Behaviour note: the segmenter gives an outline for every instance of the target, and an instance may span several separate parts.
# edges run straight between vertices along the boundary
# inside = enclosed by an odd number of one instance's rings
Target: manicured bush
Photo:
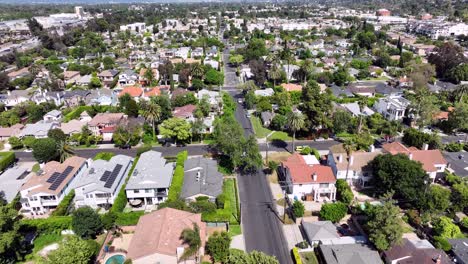
[[[135,225],[138,223],[139,219],[143,214],[144,216],[144,211],[136,211],[132,212],[124,213],[119,213],[115,214],[117,215],[115,222],[117,225],[122,226]]]
[[[186,161],[188,155],[187,151],[181,151],[177,156],[176,166],[173,177],[171,185],[169,189],[168,200],[169,200],[173,201],[178,199],[182,190],[183,183],[184,179],[184,167],[185,159]]]
[[[435,247],[441,249],[445,251],[450,251],[451,249],[451,245],[446,238],[439,236],[435,236],[434,239],[434,243]]]
[[[74,197],[75,197],[75,191],[71,189],[70,193],[65,196],[54,211],[50,214],[53,216],[63,216],[67,214],[68,210],[69,207],[72,202]]]
[[[302,260],[299,253],[298,248],[294,247],[292,250],[294,258],[295,263],[298,264],[302,264]]]
[[[337,200],[338,200],[348,205],[353,201],[354,197],[353,193],[350,187],[347,182],[343,179],[338,179],[336,182]]]
[[[449,152],[459,152],[463,150],[464,144],[456,143],[450,143],[445,145],[444,149]]]
[[[59,232],[63,230],[69,229],[71,228],[72,216],[52,216],[47,218],[27,219],[21,219],[22,229],[27,230],[32,230],[36,231],[40,233],[44,232],[45,233]]]
[[[118,194],[114,201],[114,202],[110,210],[110,212],[114,213],[118,213],[123,211],[124,210],[127,203],[127,198],[125,188],[128,181],[133,172],[135,167],[138,162],[139,158],[139,156],[137,156],[134,160],[131,168],[127,177]]]
[[[0,153],[0,171],[2,171],[9,167],[10,165],[14,163],[15,159],[16,159],[15,154],[14,152],[2,152],[4,153]]]
[[[340,222],[339,221],[343,218],[344,218],[347,212],[347,205],[341,202],[336,202],[338,203],[330,203],[322,205],[320,212],[320,219],[324,220],[328,220],[334,223]]]
[[[292,206],[293,213],[295,217],[302,217],[304,215],[305,209],[304,205],[301,201],[297,200],[295,200]]]
[[[408,217],[408,219],[409,223],[417,226],[421,225],[422,221],[417,210],[411,209],[406,212],[406,214]]]
[[[114,155],[115,157],[115,154],[111,152],[101,152],[97,154],[96,155],[93,159],[94,161],[99,160],[104,160],[109,161]]]
[[[224,208],[225,203],[226,199],[226,195],[223,193],[222,193],[216,197],[216,205],[218,209],[220,209]]]
[[[93,238],[102,231],[103,225],[100,217],[97,212],[90,207],[82,207],[73,212],[72,219],[72,227],[75,234],[81,237],[86,239]]]

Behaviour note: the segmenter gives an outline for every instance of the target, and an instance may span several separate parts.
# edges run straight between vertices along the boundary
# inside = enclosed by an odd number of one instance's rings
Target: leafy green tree
[[[449,208],[450,204],[450,197],[451,193],[450,190],[438,185],[432,185],[427,193],[425,201],[425,208],[431,212],[438,213],[444,212],[445,210]]]
[[[278,260],[273,256],[269,256],[265,254],[262,252],[255,251],[255,250],[249,253],[247,253],[244,251],[236,249],[230,249],[229,258],[226,263],[227,264],[279,264]]]
[[[214,69],[210,69],[206,72],[205,77],[205,83],[209,85],[223,85],[224,81],[224,74]]]
[[[303,113],[295,112],[291,112],[287,117],[288,123],[287,125],[289,130],[293,133],[292,150],[293,153],[295,150],[295,136],[297,131],[301,130],[304,126],[305,122],[304,121],[304,116],[301,114]]]
[[[237,67],[244,61],[244,57],[242,55],[238,54],[232,54],[234,55],[230,55],[229,59],[229,63],[233,64],[236,68]]]
[[[102,87],[102,84],[99,78],[98,77],[96,72],[93,72],[90,80],[89,87],[91,89],[99,88]]]
[[[383,206],[376,206],[369,217],[369,220],[366,225],[369,231],[369,240],[375,245],[377,249],[382,251],[387,250],[396,244],[400,243],[403,233],[402,221],[399,215],[400,209],[394,205],[392,199],[384,202]]]
[[[459,211],[463,211],[467,209],[468,207],[468,183],[464,182],[460,182],[462,183],[457,183],[452,186],[452,188],[451,199],[454,210]]]
[[[130,117],[138,117],[139,112],[139,108],[135,100],[133,99],[134,98],[130,99],[125,108],[125,109],[124,113]]]
[[[333,115],[333,129],[334,133],[340,133],[347,132],[350,127],[352,123],[353,119],[352,115],[347,111],[341,110],[337,110]]]
[[[50,129],[47,135],[48,137],[53,139],[57,142],[64,142],[67,138],[67,137],[63,131],[60,128]]]
[[[467,123],[468,117],[468,103],[456,103],[454,111],[450,112],[449,115],[449,123],[455,128],[462,131],[468,131],[468,121]]]
[[[429,55],[428,60],[430,63],[435,65],[437,74],[439,77],[443,78],[447,77],[448,73],[454,68],[468,60],[464,56],[463,51],[463,47],[459,46],[452,42],[444,42],[444,44],[434,50],[434,52]]]
[[[440,218],[436,220],[433,224],[435,234],[438,236],[445,238],[462,238],[463,234],[460,229],[457,225],[453,223],[452,219],[449,218],[445,216],[441,216]]]
[[[215,262],[226,263],[229,258],[229,251],[230,247],[231,239],[227,232],[214,232],[209,238],[206,244],[206,249],[208,253],[213,258],[211,259]]]
[[[295,217],[300,217],[304,216],[305,208],[304,204],[300,201],[299,200],[295,200],[292,206],[292,210]]]
[[[23,141],[23,143],[26,148],[31,148],[29,149],[33,148],[33,146],[36,140],[36,138],[32,136],[27,136],[25,137],[24,137],[22,141]]]
[[[118,126],[116,130],[113,134],[112,139],[115,145],[115,146],[120,147],[129,146],[133,146],[137,145],[140,141],[141,137],[141,128],[139,127],[128,127]]]
[[[172,111],[171,102],[170,98],[166,95],[163,95],[159,96],[153,97],[152,96],[151,101],[155,103],[161,107],[161,120],[165,120],[171,117],[172,117]]]
[[[249,41],[245,50],[245,56],[247,60],[259,59],[263,56],[265,56],[269,53],[265,45],[265,41],[262,39],[254,38]]]
[[[102,60],[104,67],[105,70],[113,69],[115,66],[115,62],[113,58],[111,57],[107,57],[107,56],[102,59]]]
[[[402,142],[406,144],[406,145],[413,146],[420,149],[422,148],[424,144],[428,144],[430,150],[431,149],[437,149],[441,145],[440,141],[440,137],[436,134],[430,134],[419,131],[413,128],[412,128],[405,130],[402,140]]]
[[[8,142],[11,146],[12,149],[19,149],[23,147],[23,143],[22,143],[21,139],[20,139],[17,137],[10,137],[8,140]]]
[[[345,217],[347,212],[347,205],[341,202],[335,202],[337,203],[333,203],[323,204],[320,211],[319,216],[320,214],[320,219],[325,220],[332,221],[330,222],[336,223],[338,222]]]
[[[172,99],[172,105],[175,107],[179,107],[191,104],[196,104],[198,101],[194,94],[190,92],[182,95],[179,95]]]
[[[268,72],[268,78],[272,80],[273,80],[273,87],[276,87],[276,82],[281,79],[282,75],[282,70],[276,63],[274,64],[273,64]]]
[[[373,172],[374,177],[373,180],[379,184],[375,184],[375,189],[377,193],[382,195],[392,190],[395,191],[395,195],[396,197],[405,199],[413,203],[418,203],[422,201],[425,188],[425,181],[429,180],[426,173],[423,169],[421,163],[409,159],[406,155],[402,154],[393,155],[389,154],[377,156],[369,165]]]
[[[20,232],[20,225],[19,216],[17,210],[9,205],[2,199],[0,199],[0,263],[15,263],[19,254],[21,247],[22,236]]]
[[[257,103],[257,99],[255,95],[254,91],[250,90],[246,93],[244,100],[245,107],[248,109],[253,109],[256,103]]]
[[[186,260],[193,256],[197,259],[198,259],[199,255],[199,250],[202,244],[202,242],[200,236],[200,230],[197,224],[195,222],[193,225],[193,229],[189,229],[189,228],[183,230],[180,236],[180,238],[184,243],[188,245],[188,246],[184,251],[181,257],[179,258],[182,260]]]
[[[33,157],[40,163],[42,163],[47,162],[56,158],[57,158],[58,154],[57,147],[57,142],[54,140],[50,138],[42,138],[40,139],[36,139],[32,147],[33,149]]]
[[[272,106],[268,97],[259,97],[258,99],[257,97],[257,102],[256,107],[258,112],[272,111]]]
[[[348,205],[350,205],[352,202],[354,198],[353,192],[352,191],[346,180],[342,179],[338,179],[336,182],[337,200],[338,200]]]
[[[283,131],[286,128],[288,121],[287,117],[285,115],[277,114],[276,114],[271,121],[270,127],[275,130]]]
[[[171,138],[177,140],[175,141],[183,142],[187,140],[191,137],[191,124],[184,120],[185,119],[175,118],[171,118],[166,120],[159,126],[160,134],[168,138]]]
[[[57,250],[52,251],[47,257],[45,261],[46,264],[86,264],[90,263],[95,252],[94,247],[90,243],[75,236],[68,236],[61,242]]]
[[[205,73],[204,69],[202,65],[198,63],[194,64],[192,66],[191,72],[192,76],[199,80],[203,80],[203,78]]]
[[[346,68],[342,67],[341,67],[333,73],[333,79],[334,83],[338,86],[342,86],[346,84],[350,80],[350,76]]]
[[[321,125],[323,128],[327,128],[331,126],[330,118],[329,117],[331,113],[332,108],[331,99],[331,95],[329,91],[322,93],[319,86],[317,82],[313,80],[309,80],[306,86],[302,90],[302,101],[303,103],[300,107],[307,119],[306,125],[309,129],[313,129]]]
[[[87,207],[82,207],[73,212],[72,219],[72,228],[76,235],[86,239],[93,238],[102,231],[103,225],[100,217],[98,213],[91,208],[86,206]]]
[[[238,167],[241,172],[248,173],[254,172],[262,166],[262,158],[260,154],[257,142],[255,137],[252,135],[246,139],[242,138],[241,143],[241,151],[239,161],[235,161],[235,165]]]

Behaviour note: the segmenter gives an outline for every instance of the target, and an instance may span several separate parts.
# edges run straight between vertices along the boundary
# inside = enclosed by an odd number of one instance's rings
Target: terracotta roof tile
[[[303,157],[299,153],[295,153],[290,157],[286,161],[282,162],[282,166],[288,168],[290,172],[292,180],[294,184],[311,183],[335,183],[336,180],[331,167],[327,166],[319,165],[315,165],[311,166],[307,165]],[[318,176],[316,181],[312,180],[315,173]]]
[[[281,85],[287,92],[296,91],[302,91],[302,86],[297,84],[287,83],[282,83]]]
[[[139,87],[135,87],[131,86],[132,87],[126,87],[119,93],[119,97],[124,96],[122,95],[128,94],[132,97],[140,97],[142,95],[143,91],[143,89]]]
[[[447,164],[447,162],[440,151],[441,150],[420,150],[414,147],[410,147],[408,148],[399,142],[395,142],[382,145],[383,150],[393,155],[398,154],[404,154],[409,155],[411,159],[422,163],[423,169],[427,172],[433,172],[438,170],[434,165],[443,164]]]

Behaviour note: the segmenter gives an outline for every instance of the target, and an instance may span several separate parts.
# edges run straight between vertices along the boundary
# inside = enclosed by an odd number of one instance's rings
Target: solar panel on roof
[[[60,174],[61,173],[55,172],[47,179],[48,184],[49,183],[53,183],[57,178]]]
[[[56,190],[65,179],[72,171],[75,168],[71,166],[67,166],[65,170],[58,176],[49,188],[51,190]]]
[[[101,178],[100,177],[100,181],[106,182],[109,177],[111,173],[111,171],[107,171],[107,169],[103,174]]]
[[[119,164],[118,163],[110,175],[106,182],[104,186],[106,188],[110,188],[112,186],[116,179],[120,171],[123,166]]]

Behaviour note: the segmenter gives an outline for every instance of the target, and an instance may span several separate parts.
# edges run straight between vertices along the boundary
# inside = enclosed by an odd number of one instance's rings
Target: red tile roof
[[[282,166],[288,168],[293,182],[293,184],[314,183],[335,183],[336,181],[335,177],[332,170],[330,166],[316,165],[311,166],[307,165],[303,157],[299,153],[295,153],[290,157],[286,161],[282,162]],[[315,173],[317,175],[317,179],[315,182],[312,178]]]
[[[447,164],[446,160],[438,149],[432,150],[420,150],[414,147],[410,147],[408,148],[399,142],[394,142],[392,143],[387,143],[382,146],[383,150],[393,155],[398,154],[404,154],[409,155],[411,159],[422,163],[423,169],[427,172],[434,172],[438,170],[434,165],[443,164]]]
[[[173,112],[174,116],[175,117],[182,118],[186,118],[191,116],[196,109],[196,106],[191,104],[188,105],[180,107],[176,107]]]
[[[294,91],[302,91],[302,86],[297,84],[287,83],[282,83],[281,85],[285,90],[285,91],[289,92]]]
[[[147,91],[145,91],[144,95],[147,97],[155,96],[159,96],[161,93],[161,91],[159,87],[155,87],[153,88],[152,88]]]
[[[119,93],[119,97],[125,95],[125,94],[129,94],[132,97],[140,97],[142,95],[143,91],[144,90],[140,87],[135,87],[131,86],[133,87],[126,87]]]

